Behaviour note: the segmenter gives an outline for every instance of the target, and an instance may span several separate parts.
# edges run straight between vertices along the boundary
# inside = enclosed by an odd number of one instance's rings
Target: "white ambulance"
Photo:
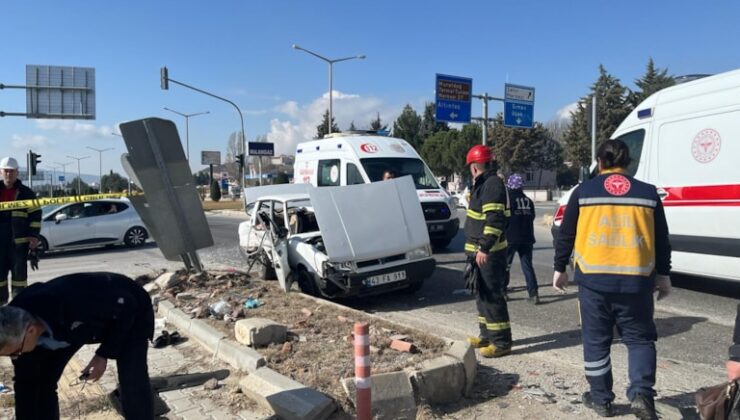
[[[618,127],[611,138],[623,140],[629,147],[633,161],[627,172],[640,180],[656,185],[665,209],[670,235],[673,271],[687,274],[740,281],[740,69],[684,83],[659,91],[642,102]],[[568,194],[561,201],[554,220],[554,234],[561,221],[568,198]]]
[[[322,139],[301,143],[297,145],[294,172],[295,183],[309,183],[317,187],[328,186],[342,186],[382,181],[385,173],[389,173],[394,177],[411,176],[414,183],[426,222],[431,244],[438,248],[447,246],[457,233],[459,228],[455,199],[441,188],[434,175],[411,145],[402,139],[379,135],[372,132],[346,132],[329,134]]]

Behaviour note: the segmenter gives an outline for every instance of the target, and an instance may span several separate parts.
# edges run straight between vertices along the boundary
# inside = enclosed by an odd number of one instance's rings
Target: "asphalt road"
[[[672,370],[676,377],[700,383],[712,383],[721,378],[721,371],[732,334],[731,330],[740,293],[740,284],[676,276],[673,294],[656,305],[656,321],[660,338],[658,344],[660,362]],[[511,285],[514,289],[509,306],[515,342],[515,353],[554,358],[578,367],[581,359],[579,321],[576,306],[576,287],[572,286],[566,295],[555,294],[550,286],[553,252],[549,228],[539,224],[536,228],[537,243],[534,252],[534,264],[539,283],[543,305],[535,306],[527,303],[523,277],[517,260],[512,267]],[[464,259],[462,249],[464,240],[461,231],[446,251],[435,254],[437,270],[416,295],[388,295],[362,300],[348,300],[342,303],[452,338],[460,338],[477,332],[476,315],[473,298],[465,293],[461,276]],[[30,281],[42,281],[68,272],[107,270],[133,275],[153,273],[164,268],[177,269],[182,264],[165,261],[155,244],[151,243],[139,249],[112,248],[51,254],[40,261],[41,270],[29,274]],[[199,253],[206,268],[227,267],[245,268],[237,248],[237,229],[240,217],[209,215],[208,219],[215,242],[214,246]],[[553,213],[554,205],[550,203],[547,207],[538,206],[538,214]],[[625,359],[623,350],[615,350],[615,359]],[[459,216],[465,218],[461,210]]]

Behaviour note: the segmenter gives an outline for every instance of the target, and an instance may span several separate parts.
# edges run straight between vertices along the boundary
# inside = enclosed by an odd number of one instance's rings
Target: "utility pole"
[[[474,98],[479,99],[483,101],[483,118],[471,118],[471,120],[482,121],[483,124],[482,129],[482,145],[486,146],[488,142],[488,101],[492,100],[504,102],[504,98],[489,96],[487,92],[482,95],[470,95]]]
[[[81,192],[81,176],[80,165],[80,161],[87,158],[90,158],[90,156],[78,157],[66,155],[68,156],[66,157],[77,160],[78,165],[78,183],[77,194],[78,196],[82,195]]]

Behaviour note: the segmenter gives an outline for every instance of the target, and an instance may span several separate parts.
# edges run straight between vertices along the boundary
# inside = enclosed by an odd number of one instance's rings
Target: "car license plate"
[[[432,224],[434,225],[430,225],[430,227],[429,231],[431,232],[435,232],[444,231],[444,225],[438,224]]]
[[[384,274],[368,277],[365,281],[366,286],[370,287],[395,282],[401,281],[406,279],[406,274],[405,269],[404,271],[400,271]]]

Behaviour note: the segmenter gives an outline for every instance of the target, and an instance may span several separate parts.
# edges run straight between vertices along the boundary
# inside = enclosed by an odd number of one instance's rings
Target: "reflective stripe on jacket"
[[[558,235],[555,259],[555,270],[564,271],[572,251],[576,268],[576,278],[581,285],[602,292],[633,293],[654,288],[654,272],[666,275],[670,273],[670,250],[667,225],[662,205],[654,186],[637,180],[619,171],[603,171],[599,176],[580,185],[570,197]]]
[[[487,253],[506,249],[507,245],[505,234],[509,213],[507,193],[502,180],[492,171],[486,171],[476,179],[471,191],[465,226],[465,234],[466,238],[465,249],[466,254],[473,254],[480,250]]]
[[[13,234],[13,239],[16,244],[20,244],[27,243],[29,237],[38,237],[41,226],[41,218],[42,212],[40,207],[32,207],[27,209],[11,210],[0,212],[0,221],[6,223],[10,222]],[[21,183],[18,179],[14,185],[16,192],[15,201],[22,200],[35,199],[36,195],[31,189]],[[4,183],[0,182],[0,190],[6,189]]]

